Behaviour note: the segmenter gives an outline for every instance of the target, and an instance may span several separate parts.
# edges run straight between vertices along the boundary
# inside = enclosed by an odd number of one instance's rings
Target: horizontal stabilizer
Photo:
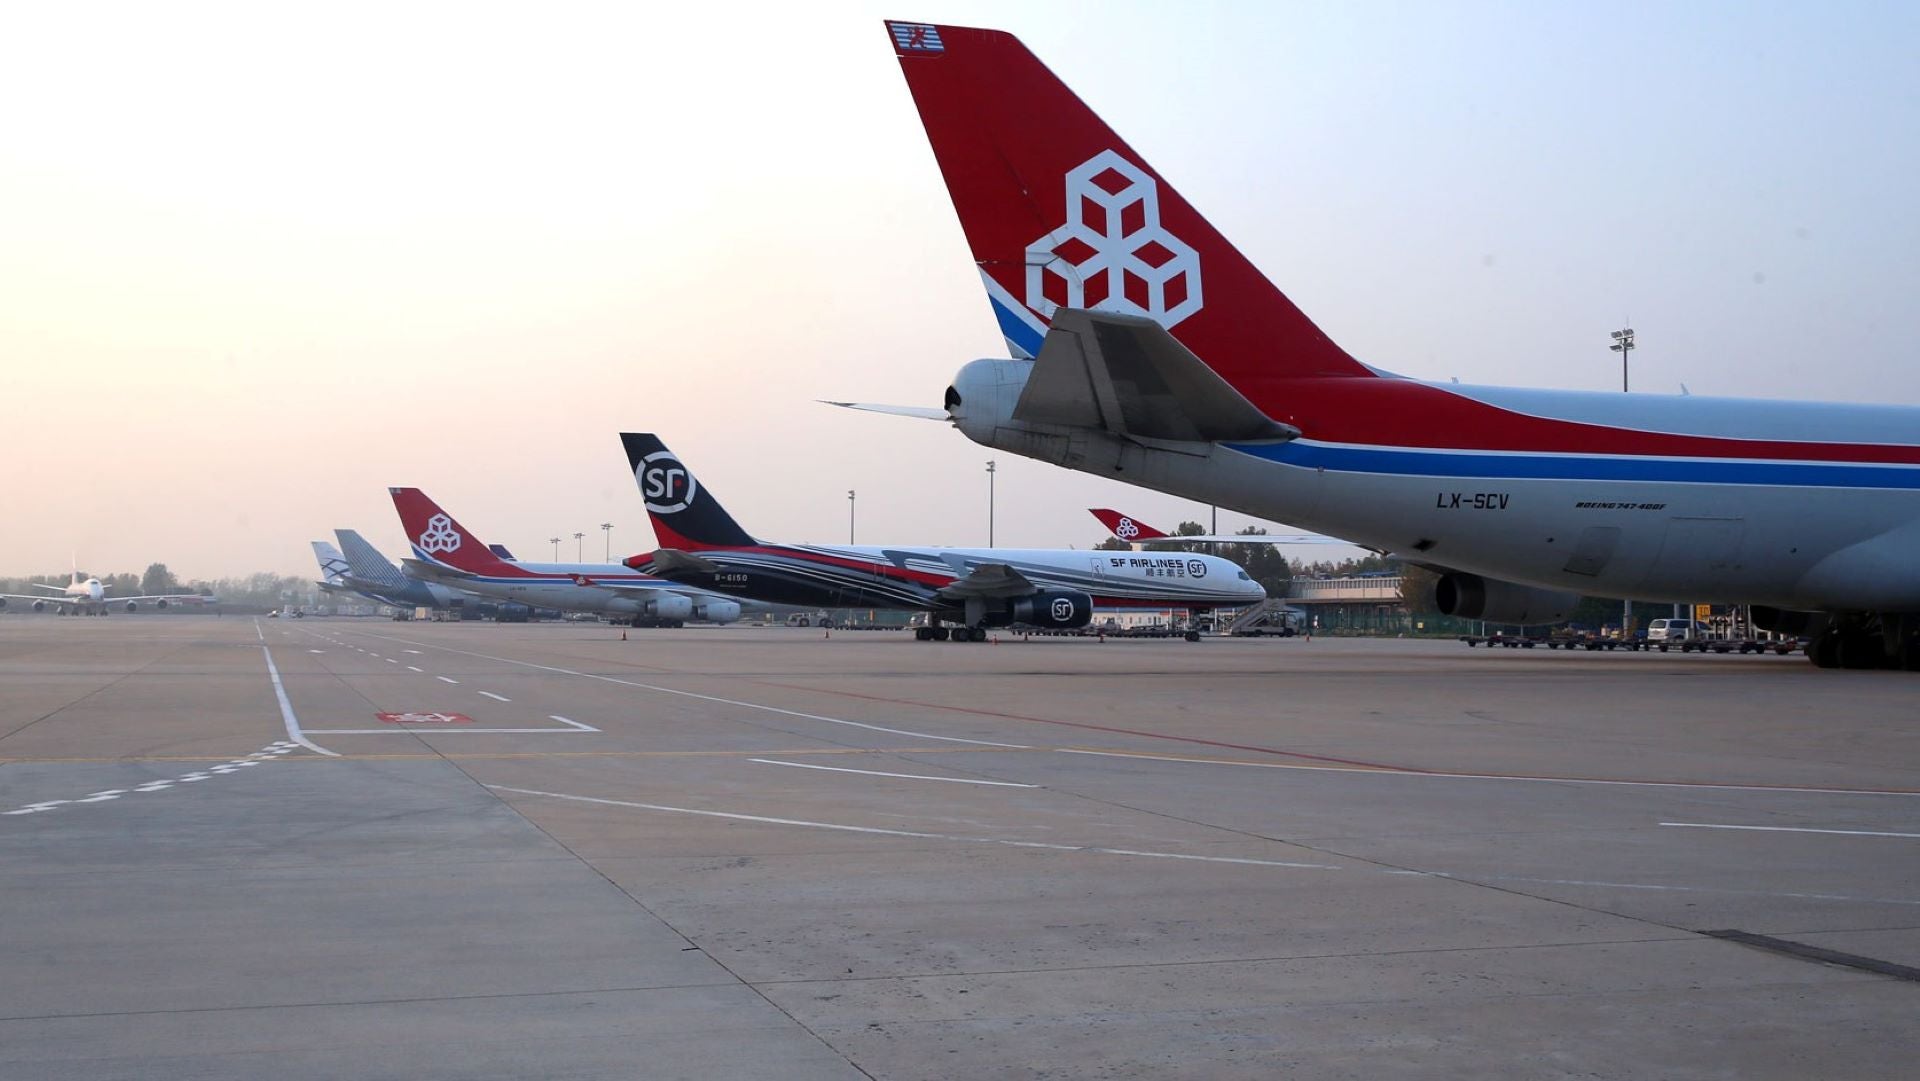
[[[822,400],[822,403],[855,410],[922,419],[945,421],[951,419],[949,412],[942,408],[888,405],[882,404]]]
[[[1012,417],[1018,421],[1099,429],[1121,436],[1184,442],[1276,442],[1297,438],[1300,430],[1267,417],[1155,321],[1144,317],[1063,307],[1056,312]]]
[[[441,564],[412,558],[404,558],[402,562],[408,576],[423,580],[456,581],[461,579],[477,577],[477,575]]]
[[[720,565],[711,560],[677,549],[663,548],[656,551],[650,556],[654,572],[669,576],[675,573],[696,573],[709,574],[718,572],[722,569]]]

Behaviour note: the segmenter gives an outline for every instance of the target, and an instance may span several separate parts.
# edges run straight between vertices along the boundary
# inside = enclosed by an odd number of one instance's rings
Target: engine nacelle
[[[683,595],[672,594],[659,596],[645,602],[645,614],[656,619],[669,620],[684,620],[692,617],[694,605],[691,599]]]
[[[1559,623],[1568,620],[1581,597],[1577,594],[1537,588],[1458,572],[1451,572],[1442,576],[1436,587],[1436,605],[1442,614],[1503,624],[1538,625]]]
[[[168,608],[170,602],[164,599],[155,602],[155,606],[157,609],[164,610]]]
[[[7,599],[3,597],[0,597],[0,610],[4,610],[7,605]]]
[[[1048,629],[1075,629],[1086,626],[1091,622],[1093,608],[1091,596],[1081,592],[1061,590],[1057,591],[1040,591],[1025,597],[1014,598],[1007,606],[996,613],[989,613],[985,622],[989,625],[1000,626],[1019,624]]]
[[[739,619],[742,611],[740,604],[736,601],[713,598],[703,598],[694,608],[695,619],[722,624],[730,623]]]
[[[31,606],[33,612],[42,612],[46,609],[47,603],[42,600],[35,600]]]
[[[129,613],[137,612],[138,608],[138,602],[132,601],[127,601],[124,606],[124,610]]]

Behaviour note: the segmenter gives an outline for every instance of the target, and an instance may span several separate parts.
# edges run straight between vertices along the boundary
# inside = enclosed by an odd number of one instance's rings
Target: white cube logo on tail
[[[1026,254],[1026,305],[1049,319],[1059,307],[1083,308],[1149,317],[1168,329],[1198,311],[1203,306],[1199,260],[1195,250],[1162,228],[1154,178],[1109,149],[1065,174],[1067,224],[1029,244]]]
[[[686,509],[695,497],[697,485],[693,477],[669,451],[660,450],[646,456],[636,471],[636,478],[644,498],[646,509],[657,514],[672,514]]]
[[[1140,531],[1136,524],[1130,517],[1121,517],[1114,528],[1114,534],[1124,540],[1131,540],[1137,537]]]
[[[416,540],[423,551],[430,553],[455,551],[462,545],[462,537],[453,527],[450,519],[444,514],[436,514],[428,520],[427,528]]]

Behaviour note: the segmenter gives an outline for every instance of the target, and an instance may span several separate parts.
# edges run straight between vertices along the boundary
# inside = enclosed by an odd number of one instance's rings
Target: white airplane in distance
[[[1339,347],[1015,38],[1000,31],[890,21],[888,33],[1012,358],[978,359],[960,369],[938,410],[903,410],[947,419],[978,444],[1344,538],[1439,570],[1438,604],[1446,613],[1498,622],[1558,622],[1583,594],[1643,600],[1749,604],[1758,627],[1807,636],[1816,666],[1920,668],[1920,407],[1521,389],[1416,381],[1364,364]]]
[[[1214,545],[1223,544],[1262,544],[1274,546],[1301,545],[1330,545],[1353,547],[1349,542],[1320,534],[1300,533],[1273,534],[1265,533],[1183,535],[1166,533],[1138,519],[1107,508],[1089,508],[1089,512],[1105,526],[1114,538],[1130,543],[1144,546],[1193,543]]]
[[[26,601],[33,612],[40,612],[52,608],[58,615],[106,615],[114,604],[120,606],[127,612],[136,612],[141,604],[151,603],[155,608],[164,609],[172,605],[201,605],[217,603],[217,598],[199,594],[172,594],[107,597],[108,588],[96,577],[83,578],[75,568],[68,585],[60,586],[32,583],[32,587],[48,591],[48,595],[26,595],[0,594],[0,609],[4,609],[10,601]]]

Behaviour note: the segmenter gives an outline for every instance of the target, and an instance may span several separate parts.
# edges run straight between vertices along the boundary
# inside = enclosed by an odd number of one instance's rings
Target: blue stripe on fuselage
[[[1005,338],[1029,358],[1037,357],[1045,335],[1030,325],[996,298],[988,296],[995,316]]]
[[[1894,489],[1920,489],[1920,467],[1898,464],[1775,462],[1745,460],[1543,455],[1523,452],[1457,453],[1440,450],[1333,446],[1298,440],[1279,444],[1228,444],[1229,448],[1262,459],[1293,466],[1355,473],[1460,478],[1573,480],[1758,485],[1800,487]]]

